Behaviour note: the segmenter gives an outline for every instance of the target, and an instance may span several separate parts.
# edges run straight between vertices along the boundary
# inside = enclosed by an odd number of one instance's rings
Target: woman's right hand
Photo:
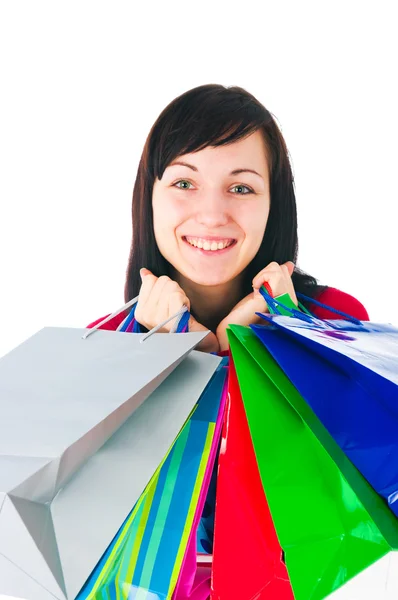
[[[174,281],[167,276],[157,277],[146,268],[142,268],[140,272],[142,283],[135,313],[135,317],[138,322],[149,330],[176,314],[185,304],[190,311],[190,301],[181,287]],[[210,352],[219,352],[219,344],[217,338],[214,333],[209,333],[195,349]],[[191,316],[189,322],[189,331],[207,331],[207,328],[200,324]],[[162,327],[158,332],[170,332],[175,323],[172,319]]]
[[[138,302],[135,313],[135,317],[138,322],[149,330],[166,320],[175,314],[185,305],[190,310],[190,303],[188,298],[178,283],[172,280],[167,276],[157,277],[147,269],[143,268],[140,271],[142,282]],[[174,324],[174,321],[168,321],[158,332],[170,332]]]

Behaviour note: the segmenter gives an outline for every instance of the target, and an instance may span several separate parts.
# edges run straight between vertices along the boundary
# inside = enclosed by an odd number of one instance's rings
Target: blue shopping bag
[[[348,457],[373,487],[386,501],[391,510],[398,516],[398,329],[392,325],[363,322],[344,314],[345,319],[321,320],[295,310],[290,310],[291,316],[260,314],[267,324],[250,326]],[[278,307],[278,301],[263,293],[264,297],[274,309]]]

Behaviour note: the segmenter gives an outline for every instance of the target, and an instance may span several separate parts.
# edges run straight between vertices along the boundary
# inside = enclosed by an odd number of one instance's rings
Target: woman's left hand
[[[227,350],[229,346],[226,330],[230,324],[238,324],[246,326],[252,324],[261,322],[261,318],[254,313],[259,312],[268,312],[268,308],[266,303],[259,290],[264,283],[269,283],[274,298],[287,292],[297,307],[298,303],[291,277],[294,270],[294,263],[289,261],[281,265],[275,262],[272,262],[255,276],[252,282],[254,290],[238,303],[232,310],[221,322],[217,328],[216,334],[222,351]]]

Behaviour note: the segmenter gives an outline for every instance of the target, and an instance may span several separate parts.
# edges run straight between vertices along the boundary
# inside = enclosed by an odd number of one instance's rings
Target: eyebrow
[[[249,172],[254,174],[258,176],[262,179],[264,178],[256,171],[252,169],[246,168],[238,168],[230,172],[230,175],[236,175],[245,172]],[[185,166],[193,170],[194,171],[198,172],[198,170],[195,166],[185,162],[179,161],[175,161],[169,165],[169,167],[178,165]]]

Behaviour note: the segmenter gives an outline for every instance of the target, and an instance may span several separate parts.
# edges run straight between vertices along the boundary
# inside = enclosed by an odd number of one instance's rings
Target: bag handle
[[[82,339],[86,339],[93,333],[99,329],[99,327],[109,321],[116,316],[123,312],[128,308],[133,307],[129,314],[118,327],[115,331],[126,331],[130,324],[134,319],[133,328],[133,332],[137,333],[141,333],[140,325],[134,318],[137,303],[139,297],[137,296],[113,313],[101,321],[94,327],[89,329],[82,337]],[[178,320],[177,333],[181,318],[187,312],[189,316],[188,308],[184,305],[179,311],[147,332],[140,341],[142,343],[154,333],[155,333],[170,321],[177,318]]]
[[[297,310],[288,307],[270,295],[263,287],[260,292],[267,303],[274,310],[276,314],[281,314],[278,310],[278,306],[289,312],[294,316],[300,319],[311,323],[313,319],[317,318],[306,309],[305,310],[305,314]],[[296,293],[297,298],[307,301],[343,317],[356,325],[362,325],[362,322],[354,317],[344,312],[324,304],[310,297],[304,295],[300,293]],[[300,302],[298,306],[305,308]],[[268,285],[266,289],[270,289]],[[262,313],[256,313],[260,315]]]
[[[135,313],[137,305],[138,304],[134,304],[129,314],[118,327],[116,330],[117,331],[125,332],[142,333],[140,324],[138,322],[135,318]]]
[[[261,294],[266,302],[269,308],[274,314],[279,315],[281,314],[279,307],[283,308],[286,312],[291,314],[291,316],[298,318],[306,322],[313,323],[313,317],[310,313],[301,311],[287,306],[272,296],[267,290],[271,291],[269,284],[264,284],[259,290]],[[257,316],[262,316],[262,313],[256,312]]]
[[[344,317],[348,320],[357,325],[362,325],[362,321],[344,312],[338,310],[334,308],[320,302],[310,297],[308,297],[300,293],[298,293],[295,295],[303,300],[307,301],[327,310],[336,314]]]
[[[187,309],[181,316],[175,326],[175,332],[178,333],[183,333],[188,332],[188,326],[189,320],[191,316],[190,312]]]
[[[117,331],[138,333],[142,333],[140,324],[135,318],[135,311],[138,304],[135,304],[126,319],[121,323],[117,329]],[[179,333],[184,331],[184,328],[188,323],[190,315],[186,307],[186,309],[183,312],[179,311],[169,319],[158,325],[157,328],[161,327],[169,321],[175,318],[177,319],[175,324],[169,333]]]
[[[134,333],[141,333],[139,324],[137,322],[135,318],[135,312],[137,304],[135,303],[127,316],[119,325],[116,330],[117,331],[131,331],[131,327]]]

